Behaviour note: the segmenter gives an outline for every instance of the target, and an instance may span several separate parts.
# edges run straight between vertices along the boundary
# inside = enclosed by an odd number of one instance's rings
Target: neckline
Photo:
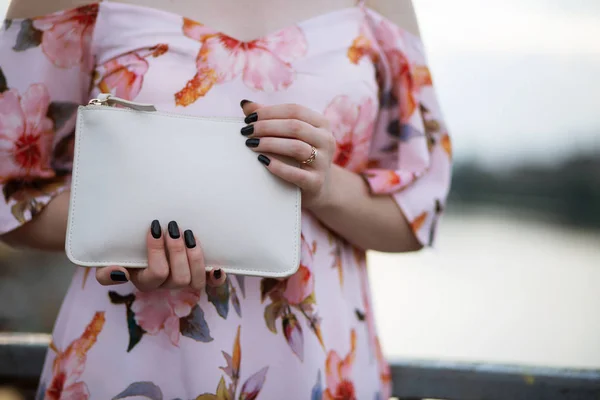
[[[107,1],[101,1],[97,3],[101,8],[110,7],[137,10],[145,12],[160,14],[167,16],[171,18],[186,19],[192,23],[199,24],[209,30],[214,32],[215,35],[221,35],[241,43],[250,43],[268,39],[276,35],[282,31],[290,28],[296,26],[300,27],[306,25],[313,24],[325,19],[359,12],[364,12],[367,8],[361,2],[357,2],[354,6],[336,9],[309,17],[294,23],[268,32],[258,37],[248,40],[241,40],[225,32],[217,30],[206,24],[200,21],[194,20],[176,12],[148,6],[144,5]]]

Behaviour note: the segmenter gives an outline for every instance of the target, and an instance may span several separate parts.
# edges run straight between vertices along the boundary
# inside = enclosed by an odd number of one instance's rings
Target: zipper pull
[[[101,93],[95,98],[89,101],[88,105],[92,105],[96,106],[98,105],[113,106],[118,105],[139,111],[157,111],[153,104],[145,104],[141,103],[133,102],[120,98],[113,96],[108,93]]]

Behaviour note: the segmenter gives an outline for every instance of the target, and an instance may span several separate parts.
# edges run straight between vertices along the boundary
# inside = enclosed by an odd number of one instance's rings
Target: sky
[[[595,148],[600,156],[600,36],[600,0],[414,0],[432,72],[444,115],[454,142],[454,153],[457,161],[472,160],[492,168],[503,168],[527,162],[555,163],[575,153]],[[4,14],[9,1],[0,0],[0,15]]]
[[[595,147],[600,156],[600,0],[414,0],[442,108],[454,140],[457,159],[470,159],[498,168],[526,162],[555,163],[573,153]]]

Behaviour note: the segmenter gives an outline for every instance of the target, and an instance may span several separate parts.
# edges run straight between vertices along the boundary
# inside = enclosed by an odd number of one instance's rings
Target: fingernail
[[[180,236],[180,234],[178,226],[176,222],[175,221],[171,221],[168,225],[168,232],[170,237],[174,239],[178,239]]]
[[[184,239],[186,247],[192,249],[190,248],[194,248],[196,246],[196,242],[193,234],[191,230],[187,230],[185,231],[184,232]]]
[[[244,121],[248,124],[254,122],[255,122],[258,120],[258,116],[256,112],[254,112],[246,117]]]
[[[162,232],[160,224],[158,220],[153,220],[151,224],[151,234],[153,238],[158,239],[161,237]]]
[[[218,269],[213,271],[213,275],[216,280],[219,280],[221,277],[222,273],[221,269]]]
[[[270,163],[270,159],[268,157],[261,154],[261,155],[258,156],[258,160],[263,164],[266,166],[268,166]]]
[[[110,273],[110,277],[112,281],[117,282],[126,282],[128,281],[127,277],[125,273],[121,271],[113,271]]]
[[[248,103],[252,103],[252,101],[245,99],[243,99],[240,103],[240,107],[242,107],[242,108]]]
[[[259,143],[260,143],[260,139],[258,138],[250,138],[252,139],[247,139],[245,143],[248,147],[254,148],[258,147]]]
[[[244,126],[241,130],[241,134],[245,136],[247,136],[251,135],[254,131],[254,125],[246,125],[248,126]]]

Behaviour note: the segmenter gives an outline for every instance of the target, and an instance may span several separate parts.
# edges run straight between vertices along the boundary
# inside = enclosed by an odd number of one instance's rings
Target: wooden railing
[[[394,396],[402,400],[432,399],[457,400],[600,400],[600,370],[580,370],[516,367],[487,364],[477,364],[438,362],[414,360],[400,360],[392,363],[392,371],[394,387]],[[33,399],[50,337],[44,334],[22,334],[0,333],[0,386],[13,387],[20,391],[25,399]]]

